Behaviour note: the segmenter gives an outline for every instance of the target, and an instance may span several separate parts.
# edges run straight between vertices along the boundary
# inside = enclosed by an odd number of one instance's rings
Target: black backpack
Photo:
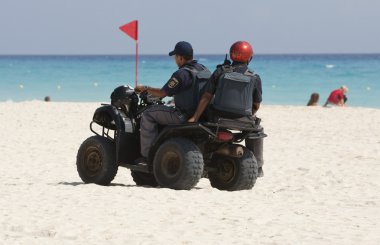
[[[233,66],[226,65],[222,67],[223,71],[222,75],[219,77],[216,91],[215,96],[213,102],[213,107],[217,110],[222,112],[233,113],[234,115],[247,116],[253,115],[252,114],[253,92],[255,87],[255,74],[248,69],[243,73],[235,72]]]
[[[191,74],[193,78],[193,86],[197,86],[198,88],[198,101],[199,101],[203,94],[205,89],[205,86],[207,82],[211,76],[211,72],[205,66],[198,63],[198,65],[201,67],[197,69],[195,66],[186,65],[183,69],[188,70]]]
[[[198,65],[201,67],[197,69],[195,66],[186,65],[183,69],[187,70],[191,73],[193,80],[194,91],[198,93],[197,97],[198,103],[205,91],[205,86],[207,82],[211,76],[211,72],[204,66],[198,63]],[[196,86],[197,88],[197,89],[195,88]]]
[[[175,100],[176,107],[180,109],[183,114],[184,112],[188,116],[192,116],[196,109],[200,99],[203,94],[205,87],[205,85],[210,77],[211,73],[205,66],[198,64],[197,66],[187,65],[180,69],[184,69],[190,72],[193,81],[191,87],[180,93],[176,95]]]

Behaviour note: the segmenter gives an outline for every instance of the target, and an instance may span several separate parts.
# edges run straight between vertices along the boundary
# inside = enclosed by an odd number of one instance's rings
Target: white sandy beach
[[[265,177],[258,180],[254,188],[250,191],[226,192],[211,188],[207,179],[203,179],[192,191],[176,191],[168,189],[136,187],[128,170],[121,167],[112,185],[107,187],[90,184],[83,184],[77,173],[75,164],[77,151],[82,141],[92,135],[88,126],[98,103],[47,103],[34,101],[18,103],[0,103],[0,244],[314,244],[380,244],[380,110],[361,108],[314,108],[287,106],[263,106],[258,113],[269,137],[265,139]]]

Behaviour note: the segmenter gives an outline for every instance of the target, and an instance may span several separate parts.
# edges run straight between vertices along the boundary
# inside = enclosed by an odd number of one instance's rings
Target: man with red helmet
[[[187,122],[197,122],[212,99],[213,101],[209,108],[209,120],[213,120],[218,117],[221,117],[240,120],[256,120],[255,114],[259,108],[262,100],[262,88],[260,76],[249,70],[248,65],[253,56],[253,51],[252,47],[248,42],[242,41],[238,41],[233,44],[230,49],[230,57],[232,61],[232,65],[227,59],[223,65],[218,65],[216,69],[206,84],[205,91],[198,105],[196,112]],[[263,139],[246,139],[246,147],[251,150],[254,154],[258,163],[259,169],[258,176],[263,177]]]

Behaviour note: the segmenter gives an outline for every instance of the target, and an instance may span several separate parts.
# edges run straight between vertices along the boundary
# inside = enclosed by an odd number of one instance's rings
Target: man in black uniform
[[[231,66],[228,62],[222,65],[219,65],[210,78],[206,86],[205,92],[200,101],[195,114],[187,121],[192,122],[198,121],[211,100],[214,99],[212,104],[209,108],[209,119],[217,117],[221,117],[240,120],[256,120],[255,114],[259,108],[262,100],[262,86],[260,76],[249,70],[248,65],[253,56],[253,50],[251,46],[248,42],[238,41],[231,46],[230,51],[230,57],[233,62]],[[246,147],[254,153],[259,167],[258,172],[259,177],[263,177],[263,139],[245,139]]]
[[[141,154],[143,158],[137,160],[137,163],[146,163],[150,149],[155,140],[158,135],[158,125],[178,124],[185,123],[188,119],[196,110],[199,99],[199,82],[196,78],[198,73],[203,73],[211,75],[208,69],[193,59],[193,50],[190,43],[182,41],[177,43],[174,50],[168,54],[171,56],[175,55],[175,61],[179,68],[176,72],[174,72],[169,80],[161,89],[144,86],[138,86],[134,89],[137,93],[146,92],[154,96],[162,98],[169,96],[173,96],[175,101],[175,107],[170,107],[163,105],[155,105],[147,109],[143,114],[141,120],[140,136],[141,146]]]

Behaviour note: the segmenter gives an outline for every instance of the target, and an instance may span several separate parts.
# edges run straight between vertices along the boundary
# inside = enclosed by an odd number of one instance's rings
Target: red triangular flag
[[[137,41],[138,39],[138,22],[139,21],[135,20],[129,23],[119,27],[119,29],[128,35],[133,39]]]

